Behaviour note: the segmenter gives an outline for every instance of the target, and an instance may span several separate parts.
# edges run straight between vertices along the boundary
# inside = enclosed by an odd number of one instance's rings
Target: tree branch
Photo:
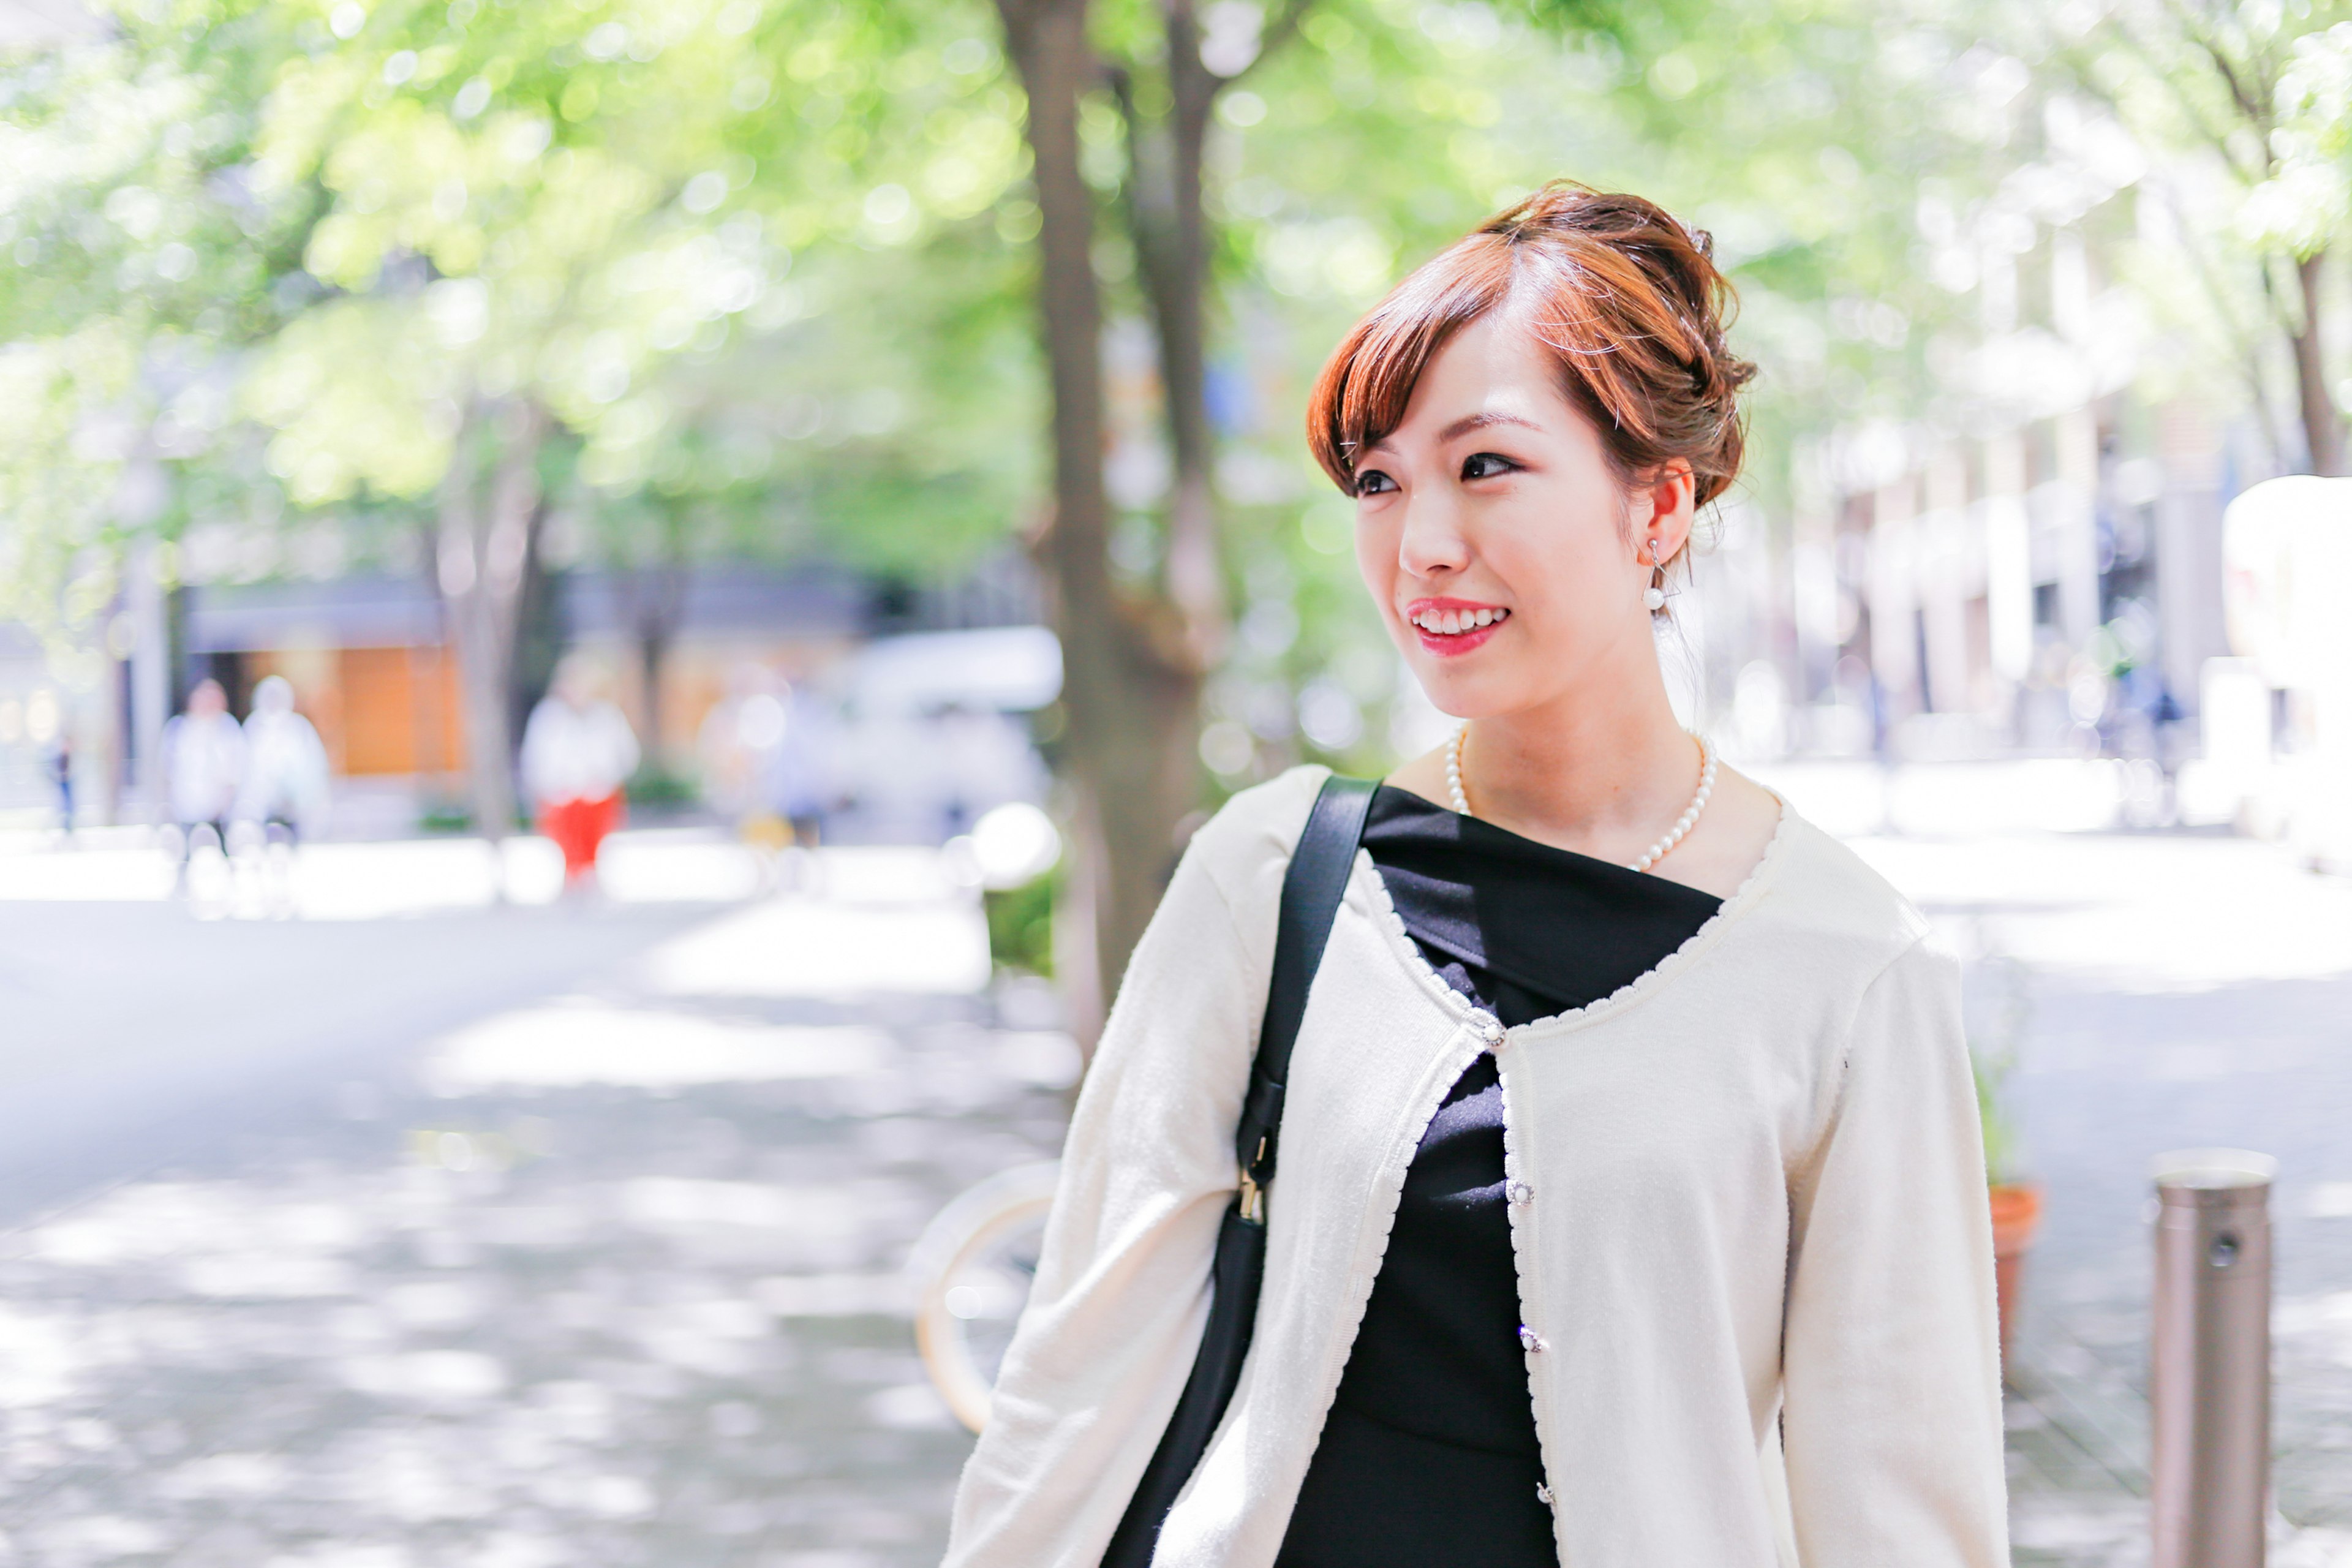
[[[2257,182],[2267,174],[2267,168],[2251,169],[2244,164],[2228,126],[2215,124],[2199,101],[2187,89],[2180,72],[2158,58],[2149,42],[2130,26],[2119,29],[2126,45],[2153,79],[2159,82],[2200,137],[2208,142],[2237,176],[2250,184]],[[2112,94],[2102,92],[2098,96],[2120,113],[2124,108]],[[2185,16],[2179,18],[2185,36],[2194,37],[2191,20]],[[2090,86],[2088,72],[2074,71],[2077,80]]]
[[[2252,96],[2251,86],[2242,80],[2237,68],[2212,38],[2200,36],[2193,42],[2205,53],[2222,79],[2241,114],[2259,132],[2265,132],[2269,127],[2270,109]]]
[[[1313,7],[1316,0],[1285,0],[1277,13],[1261,25],[1258,47],[1249,63],[1233,74],[1217,78],[1214,91],[1219,91],[1247,76],[1285,46],[1298,31],[1307,15]]]

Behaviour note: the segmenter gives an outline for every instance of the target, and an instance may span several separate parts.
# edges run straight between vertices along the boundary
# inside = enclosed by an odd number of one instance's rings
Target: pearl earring
[[[1643,599],[1646,608],[1654,613],[1663,608],[1668,597],[1664,586],[1664,570],[1660,555],[1661,542],[1654,537],[1648,543],[1653,559],[1654,581],[1645,590]]]

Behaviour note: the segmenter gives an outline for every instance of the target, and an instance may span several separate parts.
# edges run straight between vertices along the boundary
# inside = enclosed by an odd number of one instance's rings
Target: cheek
[[[1507,575],[1515,590],[1531,601],[1570,606],[1585,605],[1612,595],[1629,567],[1622,541],[1618,499],[1613,489],[1593,485],[1561,484],[1526,495],[1505,527],[1495,530],[1486,552],[1498,571]]]
[[[1378,512],[1367,517],[1360,512],[1355,521],[1353,538],[1354,554],[1361,581],[1385,617],[1392,614],[1392,590],[1398,568],[1397,549],[1392,529]]]
[[[1626,603],[1638,605],[1638,590],[1624,586],[1604,532],[1555,523],[1543,529],[1513,531],[1492,541],[1483,558],[1494,582],[1507,593],[1523,624],[1519,645],[1528,657],[1548,668],[1573,665],[1596,637],[1607,637]]]

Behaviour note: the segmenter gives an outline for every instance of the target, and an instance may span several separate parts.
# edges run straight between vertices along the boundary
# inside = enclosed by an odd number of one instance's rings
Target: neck
[[[1696,748],[1675,721],[1654,658],[1643,658],[1603,682],[1593,682],[1530,708],[1473,721],[1464,746],[1465,786],[1476,815],[1530,837],[1569,844],[1645,829],[1679,812],[1696,786]]]

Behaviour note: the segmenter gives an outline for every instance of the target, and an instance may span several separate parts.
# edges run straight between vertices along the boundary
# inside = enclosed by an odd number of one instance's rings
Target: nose
[[[1403,572],[1415,577],[1434,578],[1466,567],[1471,552],[1460,524],[1460,514],[1450,497],[1442,491],[1408,496],[1399,542],[1399,565]]]

